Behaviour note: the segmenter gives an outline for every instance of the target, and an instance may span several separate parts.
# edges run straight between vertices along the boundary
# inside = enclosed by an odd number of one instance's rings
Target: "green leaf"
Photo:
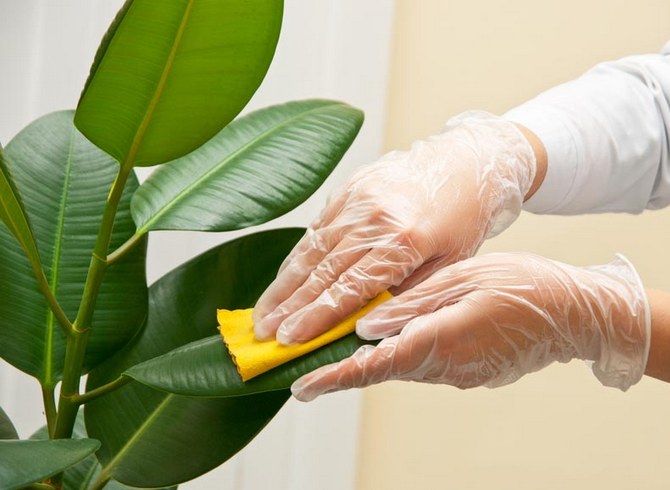
[[[131,487],[118,482],[112,479],[104,488],[104,490],[137,490],[139,487]],[[164,487],[157,490],[176,490],[179,486],[175,485],[168,487]],[[72,487],[72,490],[87,490],[86,488],[82,487]],[[100,470],[100,466],[98,463],[96,466],[96,470]],[[63,490],[70,490],[66,486]],[[97,477],[98,473],[93,476]],[[148,488],[144,490],[149,490]]]
[[[14,439],[18,439],[18,435],[15,428],[12,423],[8,416],[0,406],[0,440]]]
[[[13,178],[3,152],[2,147],[0,147],[0,218],[18,241],[35,269],[41,268],[41,264],[38,249],[23,205],[18,191],[15,186]]]
[[[200,148],[186,156],[162,166],[145,181],[132,199],[131,210],[140,234],[153,230],[184,230],[223,231],[239,229],[263,223],[290,211],[313,193],[331,172],[356,137],[363,120],[362,112],[343,103],[324,100],[308,100],[288,103],[259,110],[233,122]]]
[[[50,286],[68,317],[75,318],[107,195],[118,170],[116,162],[85,139],[75,128],[70,111],[50,114],[35,121],[16,136],[6,149],[9,165],[32,225]],[[0,231],[0,355],[18,368],[37,378],[47,387],[53,387],[61,377],[65,347],[65,337],[40,292],[28,261],[9,232],[3,227]],[[146,243],[143,243],[107,270],[96,306],[85,363],[85,369],[93,367],[122,347],[139,329],[146,315],[147,291],[144,268]],[[112,247],[117,247],[134,234],[135,228],[129,211],[131,194],[139,185],[132,175],[120,204],[112,238]]]
[[[0,480],[3,490],[13,490],[44,479],[54,475],[77,463],[90,455],[100,447],[100,443],[92,439],[81,439],[79,440],[40,440],[0,441]]]
[[[77,108],[76,125],[91,141],[124,164],[152,165],[175,159],[195,149],[213,136],[239,113],[259,86],[272,60],[280,31],[283,9],[283,0],[173,0],[166,2],[151,0],[127,0],[102,42]]]
[[[75,465],[67,469],[64,473],[63,486],[63,490],[88,490],[96,480],[100,473],[101,467],[95,455],[92,454]],[[80,411],[77,416],[72,436],[73,439],[86,439],[88,436],[85,428],[83,411]],[[130,490],[137,487],[129,487],[112,480],[105,486],[105,490]],[[48,439],[47,427],[43,426],[31,436],[31,439],[42,440]],[[162,490],[176,490],[176,486],[160,489]]]
[[[287,390],[244,397],[211,399],[184,397],[153,390],[134,381],[86,405],[85,411],[88,433],[102,441],[103,446],[98,455],[105,473],[126,484],[136,486],[164,486],[178,483],[197,477],[224,462],[246,445],[267,423],[290,396]],[[150,306],[146,326],[132,344],[89,375],[89,390],[115,379],[131,366],[161,355],[190,342],[213,335],[217,332],[216,309],[250,307],[274,277],[281,262],[305,231],[300,229],[284,229],[259,233],[240,238],[211,250],[181,266],[152,285],[149,294]]]
[[[246,382],[242,381],[228,351],[219,335],[206,338],[186,345],[161,356],[130,368],[125,374],[150,387],[177,394],[189,396],[222,397],[245,395],[271,391],[288,389],[295,380],[321,366],[339,361],[353,354],[360,346],[371,343],[351,334],[317,350],[278,367]]]

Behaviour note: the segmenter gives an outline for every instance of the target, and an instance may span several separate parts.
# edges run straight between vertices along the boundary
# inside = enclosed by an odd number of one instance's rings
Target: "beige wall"
[[[366,390],[360,448],[359,489],[562,489],[670,489],[670,386],[647,378],[625,394],[601,387],[585,365],[577,361],[567,365],[556,365],[498,390],[477,389],[464,392],[449,387],[391,382]],[[499,113],[560,82],[573,78],[597,62],[630,54],[658,51],[670,34],[670,3],[666,0],[468,0],[397,0],[396,32],[389,99],[387,149],[405,148],[415,139],[436,132],[448,117],[466,109],[479,108]],[[670,210],[634,216],[542,217],[525,214],[510,230],[485,245],[484,252],[527,250],[578,265],[604,263],[621,251],[634,261],[648,286],[670,289]]]

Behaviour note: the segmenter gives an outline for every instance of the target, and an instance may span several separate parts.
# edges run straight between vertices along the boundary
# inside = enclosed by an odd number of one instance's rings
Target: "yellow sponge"
[[[246,381],[278,366],[317,349],[343,337],[355,331],[356,321],[374,308],[392,297],[390,293],[383,292],[356,313],[348,317],[332,329],[306,343],[288,346],[283,346],[274,340],[260,341],[256,340],[254,335],[252,317],[252,309],[234,310],[217,309],[217,317],[219,324],[219,330],[243,380]]]

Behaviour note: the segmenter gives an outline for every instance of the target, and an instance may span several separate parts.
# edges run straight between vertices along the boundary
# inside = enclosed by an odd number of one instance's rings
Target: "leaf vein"
[[[174,40],[164,68],[154,93],[141,122],[137,129],[126,159],[122,164],[124,166],[133,164],[142,141],[159,101],[163,94],[168,77],[172,69],[178,48],[181,41],[193,7],[194,0],[189,0],[185,10]]]
[[[54,298],[57,298],[58,284],[58,278],[60,270],[60,261],[62,253],[62,244],[64,237],[63,228],[64,230],[65,213],[70,187],[70,178],[72,170],[72,161],[75,136],[74,128],[71,132],[66,163],[65,168],[63,186],[63,191],[59,205],[52,261],[48,281]],[[44,385],[50,387],[52,387],[54,330],[55,319],[52,309],[47,309],[47,327],[45,331],[46,336],[45,341],[45,351],[44,360],[45,376]]]
[[[112,459],[112,460],[103,467],[100,474],[99,479],[101,479],[102,475],[111,476],[111,472],[116,465],[121,461],[132,448],[143,434],[147,431],[149,427],[158,416],[168,407],[169,403],[175,395],[171,394],[168,394],[165,399],[161,402],[146,420],[142,424],[127,442],[126,442]]]
[[[222,160],[218,162],[201,176],[185,187],[180,191],[169,201],[161,207],[137,230],[136,234],[143,234],[150,230],[151,226],[173,207],[190,193],[193,189],[197,187],[209,178],[212,174],[216,173],[226,167],[232,161],[241,154],[259,144],[259,141],[268,136],[279,131],[284,127],[297,119],[305,117],[312,113],[317,112],[325,108],[337,104],[333,103],[310,109],[306,111],[295,114],[276,125],[271,127],[256,135],[241,147],[228,155]]]

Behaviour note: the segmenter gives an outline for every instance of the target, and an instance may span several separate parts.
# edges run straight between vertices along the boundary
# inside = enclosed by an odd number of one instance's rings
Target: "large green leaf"
[[[63,490],[88,490],[96,480],[100,473],[101,467],[95,455],[92,454],[83,460],[67,469],[64,473],[63,484]],[[77,417],[73,431],[72,439],[86,439],[88,436],[86,432],[84,421],[83,411],[80,411]],[[137,487],[129,487],[113,480],[105,486],[105,490],[130,490]],[[48,439],[47,427],[43,426],[31,436],[31,439],[41,440]],[[174,486],[160,490],[174,490],[178,487]]]
[[[224,462],[249,442],[277,412],[290,395],[287,390],[243,397],[211,399],[183,397],[154,390],[135,382],[131,383],[85,406],[87,432],[104,443],[98,454],[104,473],[124,483],[135,486],[164,486],[179,483],[197,477]],[[92,372],[89,378],[89,388],[94,388],[115,379],[131,366],[166,353],[180,346],[217,333],[216,308],[241,308],[251,306],[273,278],[281,262],[303,233],[300,228],[262,232],[244,237],[218,247],[186,263],[157,282],[150,289],[150,306],[146,326],[134,343]]]
[[[280,30],[283,8],[283,0],[172,0],[168,2],[152,0],[127,0],[102,42],[80,100],[76,116],[77,127],[92,141],[120,162],[138,165],[151,165],[175,159],[199,147],[235,117],[246,104],[262,81],[273,57]]]
[[[209,337],[186,345],[157,358],[145,362],[129,369],[126,375],[153,388],[188,396],[221,397],[236,396],[271,391],[288,389],[295,380],[321,366],[339,361],[353,354],[360,346],[370,343],[359,338],[354,333],[317,350],[276,368],[247,382],[243,382],[220,336]]]
[[[116,162],[85,139],[72,124],[72,112],[58,112],[40,118],[18,134],[6,148],[8,162],[32,225],[50,286],[69,318],[75,318],[81,297],[90,259],[106,199],[118,169]],[[65,336],[59,327],[38,288],[28,261],[17,243],[5,228],[0,228],[0,356],[18,368],[36,377],[46,386],[53,387],[61,376],[65,346]],[[109,357],[132,337],[142,324],[147,309],[147,289],[144,269],[146,243],[142,244],[108,269],[97,301],[85,364],[87,369]],[[129,212],[131,194],[139,185],[132,175],[120,204],[112,238],[112,247],[117,247],[133,235],[135,228]]]
[[[93,453],[101,445],[98,441],[91,439],[81,439],[77,440],[44,440],[0,441],[0,489],[5,490],[19,489],[25,485],[39,481],[54,475],[77,463]]]
[[[35,240],[18,191],[16,188],[9,166],[7,165],[2,147],[0,147],[0,218],[19,242],[33,266],[34,267],[40,267],[40,259]]]
[[[131,210],[140,234],[150,230],[187,230],[222,231],[239,229],[262,223],[286,213],[302,202],[320,186],[339,161],[354,139],[363,121],[362,112],[343,103],[324,100],[305,100],[266,108],[250,114],[233,122],[199,149],[182,158],[162,166],[145,181],[132,199]]]
[[[14,439],[18,439],[18,435],[10,419],[0,406],[0,440]]]

